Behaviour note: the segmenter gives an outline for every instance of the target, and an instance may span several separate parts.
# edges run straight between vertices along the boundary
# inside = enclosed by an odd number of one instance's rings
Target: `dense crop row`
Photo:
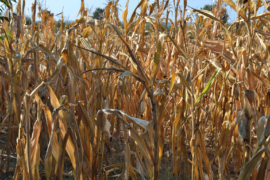
[[[36,14],[42,22],[25,25],[24,8],[26,0],[18,0],[16,14],[9,10],[6,14],[10,21],[4,20],[1,24],[1,32],[2,38],[0,50],[0,166],[0,174],[12,174],[13,179],[23,178],[29,180],[45,178],[61,179],[68,176],[78,179],[162,179],[166,167],[162,164],[169,159],[169,176],[184,179],[229,179],[233,178],[259,180],[267,178],[270,150],[269,146],[270,124],[269,109],[270,105],[269,42],[269,26],[270,12],[256,13],[261,6],[269,9],[268,2],[251,0],[245,2],[228,0],[223,0],[238,13],[237,20],[230,25],[226,24],[221,20],[220,12],[224,10],[221,0],[214,6],[213,11],[197,10],[187,6],[187,0],[179,7],[180,1],[166,1],[151,3],[146,0],[141,0],[128,20],[128,0],[120,22],[118,0],[109,1],[101,20],[92,19],[82,1],[78,19],[67,27],[63,27],[63,13],[60,29],[57,29],[54,14],[37,6],[35,0],[32,6],[31,22],[36,22]],[[12,159],[16,159],[16,166],[12,166]],[[172,13],[175,19],[170,19]]]

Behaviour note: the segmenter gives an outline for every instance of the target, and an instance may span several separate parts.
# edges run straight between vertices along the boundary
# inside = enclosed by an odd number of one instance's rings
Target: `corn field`
[[[270,28],[270,4],[265,0],[218,0],[212,11],[193,9],[187,0],[156,0],[153,4],[146,0],[140,0],[133,12],[128,12],[129,0],[120,12],[119,0],[108,1],[102,19],[94,20],[85,6],[85,1],[68,3],[81,3],[77,20],[64,27],[64,16],[62,12],[61,27],[57,28],[54,14],[40,6],[33,0],[31,20],[32,24],[26,26],[25,9],[25,0],[19,0],[6,13],[7,19],[0,22],[0,33],[7,38],[1,38],[0,57],[0,178],[19,180],[49,179],[106,180],[122,179],[143,180],[171,179],[214,180],[257,180],[270,179],[270,63]],[[237,12],[237,19],[229,25],[221,20],[221,12],[226,10],[223,4]],[[258,13],[259,8],[265,8],[266,12]],[[38,17],[41,21],[35,24]]]

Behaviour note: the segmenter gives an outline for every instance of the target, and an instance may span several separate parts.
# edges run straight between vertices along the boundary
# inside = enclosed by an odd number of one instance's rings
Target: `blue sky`
[[[40,0],[38,1],[43,2],[44,7],[46,1],[46,6],[50,11],[56,15],[56,14],[61,13],[63,8],[64,15],[67,19],[72,21],[78,18],[77,15],[80,8],[81,0]],[[85,5],[88,9],[92,7],[92,12],[98,7],[99,7],[103,8],[107,2],[107,0],[85,0]],[[214,0],[187,0],[188,7],[189,6],[198,9],[202,7],[206,4],[212,4]],[[129,3],[128,17],[130,17],[133,11],[137,5],[139,1],[140,0],[130,0]],[[26,0],[26,7],[25,11],[26,15],[30,16],[31,14],[31,4],[35,1],[33,0]],[[236,12],[232,9],[230,8],[226,8],[228,9],[228,13],[230,17],[229,22],[236,20]],[[126,0],[120,0],[119,3],[121,5],[120,9],[123,10],[119,12],[120,18],[121,21],[121,16],[126,4]],[[173,5],[173,0],[170,0],[171,5]],[[263,8],[262,7],[259,13],[263,12]],[[183,0],[181,0],[180,4],[181,4],[182,7]],[[151,3],[155,1],[153,0],[149,0]],[[171,14],[171,17],[174,17],[174,14]],[[58,19],[57,16],[56,19]]]

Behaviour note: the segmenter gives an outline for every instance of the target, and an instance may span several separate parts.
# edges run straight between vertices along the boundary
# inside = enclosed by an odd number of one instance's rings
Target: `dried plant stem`
[[[105,136],[104,129],[106,120],[103,113],[101,112],[102,113],[98,113],[98,121],[100,128],[100,133],[101,137],[99,153],[97,154],[99,154],[98,163],[98,171],[99,179],[103,179],[103,157],[105,141]]]
[[[247,117],[245,118],[247,119],[246,126],[246,137],[244,138],[245,148],[245,153],[244,162],[244,166],[249,160],[250,152],[251,136],[251,118]]]
[[[58,170],[57,173],[58,171],[57,177],[58,175],[58,179],[62,179],[64,167],[65,153],[66,146],[68,139],[70,136],[71,130],[70,126],[70,122],[69,121],[65,136],[64,137],[62,146],[59,160],[58,167],[57,166]]]
[[[194,97],[192,94],[191,98],[192,97],[191,99],[192,103],[191,111],[192,119],[192,136],[191,141],[193,141],[192,144],[193,148],[192,146],[194,153],[192,155],[192,180],[195,180],[195,171],[196,165],[195,167],[196,161],[196,152],[195,154],[196,145],[195,138],[196,140],[195,135],[195,127],[196,125],[194,113],[195,109],[194,104]],[[193,87],[191,84],[191,92],[193,95]]]
[[[159,136],[159,127],[157,115],[157,105],[155,100],[153,96],[153,94],[152,92],[149,96],[151,100],[152,108],[152,121],[154,132],[154,180],[156,180],[158,179],[159,169],[158,163],[159,161],[159,146],[158,142]]]
[[[14,85],[13,84],[11,79],[10,83],[11,81],[11,88],[10,99],[8,113],[8,134],[7,149],[8,154],[7,157],[7,165],[6,178],[9,180],[9,170],[10,162],[11,144],[11,131],[12,131],[11,127],[11,123],[12,117],[11,118],[12,110],[13,94]]]

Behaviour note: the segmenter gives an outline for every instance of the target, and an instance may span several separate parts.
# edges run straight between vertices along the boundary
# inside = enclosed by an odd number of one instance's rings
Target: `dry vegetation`
[[[32,6],[32,22],[35,22],[37,16],[41,18],[41,23],[26,26],[24,16],[25,0],[18,0],[17,14],[7,13],[11,20],[1,22],[1,33],[5,36],[9,31],[12,36],[1,41],[0,58],[0,108],[0,173],[3,178],[12,175],[13,179],[60,179],[68,177],[72,179],[171,179],[222,179],[257,180],[266,179],[270,168],[269,155],[270,118],[268,114],[270,106],[269,42],[269,25],[270,13],[256,14],[260,7],[270,8],[265,0],[249,0],[245,4],[241,1],[223,0],[239,14],[236,22],[229,26],[220,21],[221,0],[219,0],[212,12],[187,7],[187,0],[183,1],[183,8],[179,6],[180,1],[165,0],[151,4],[146,0],[141,0],[127,21],[128,10],[125,6],[122,16],[123,27],[119,19],[118,0],[111,0],[106,6],[103,20],[96,21],[89,16],[82,0],[78,19],[67,28],[63,27],[63,15],[60,29],[56,29],[53,13],[38,7],[35,0]],[[173,24],[169,31],[162,25],[163,22]],[[168,17],[171,12],[176,17],[172,20]],[[187,8],[192,10],[192,15],[186,13]],[[148,23],[152,28],[145,28]]]

